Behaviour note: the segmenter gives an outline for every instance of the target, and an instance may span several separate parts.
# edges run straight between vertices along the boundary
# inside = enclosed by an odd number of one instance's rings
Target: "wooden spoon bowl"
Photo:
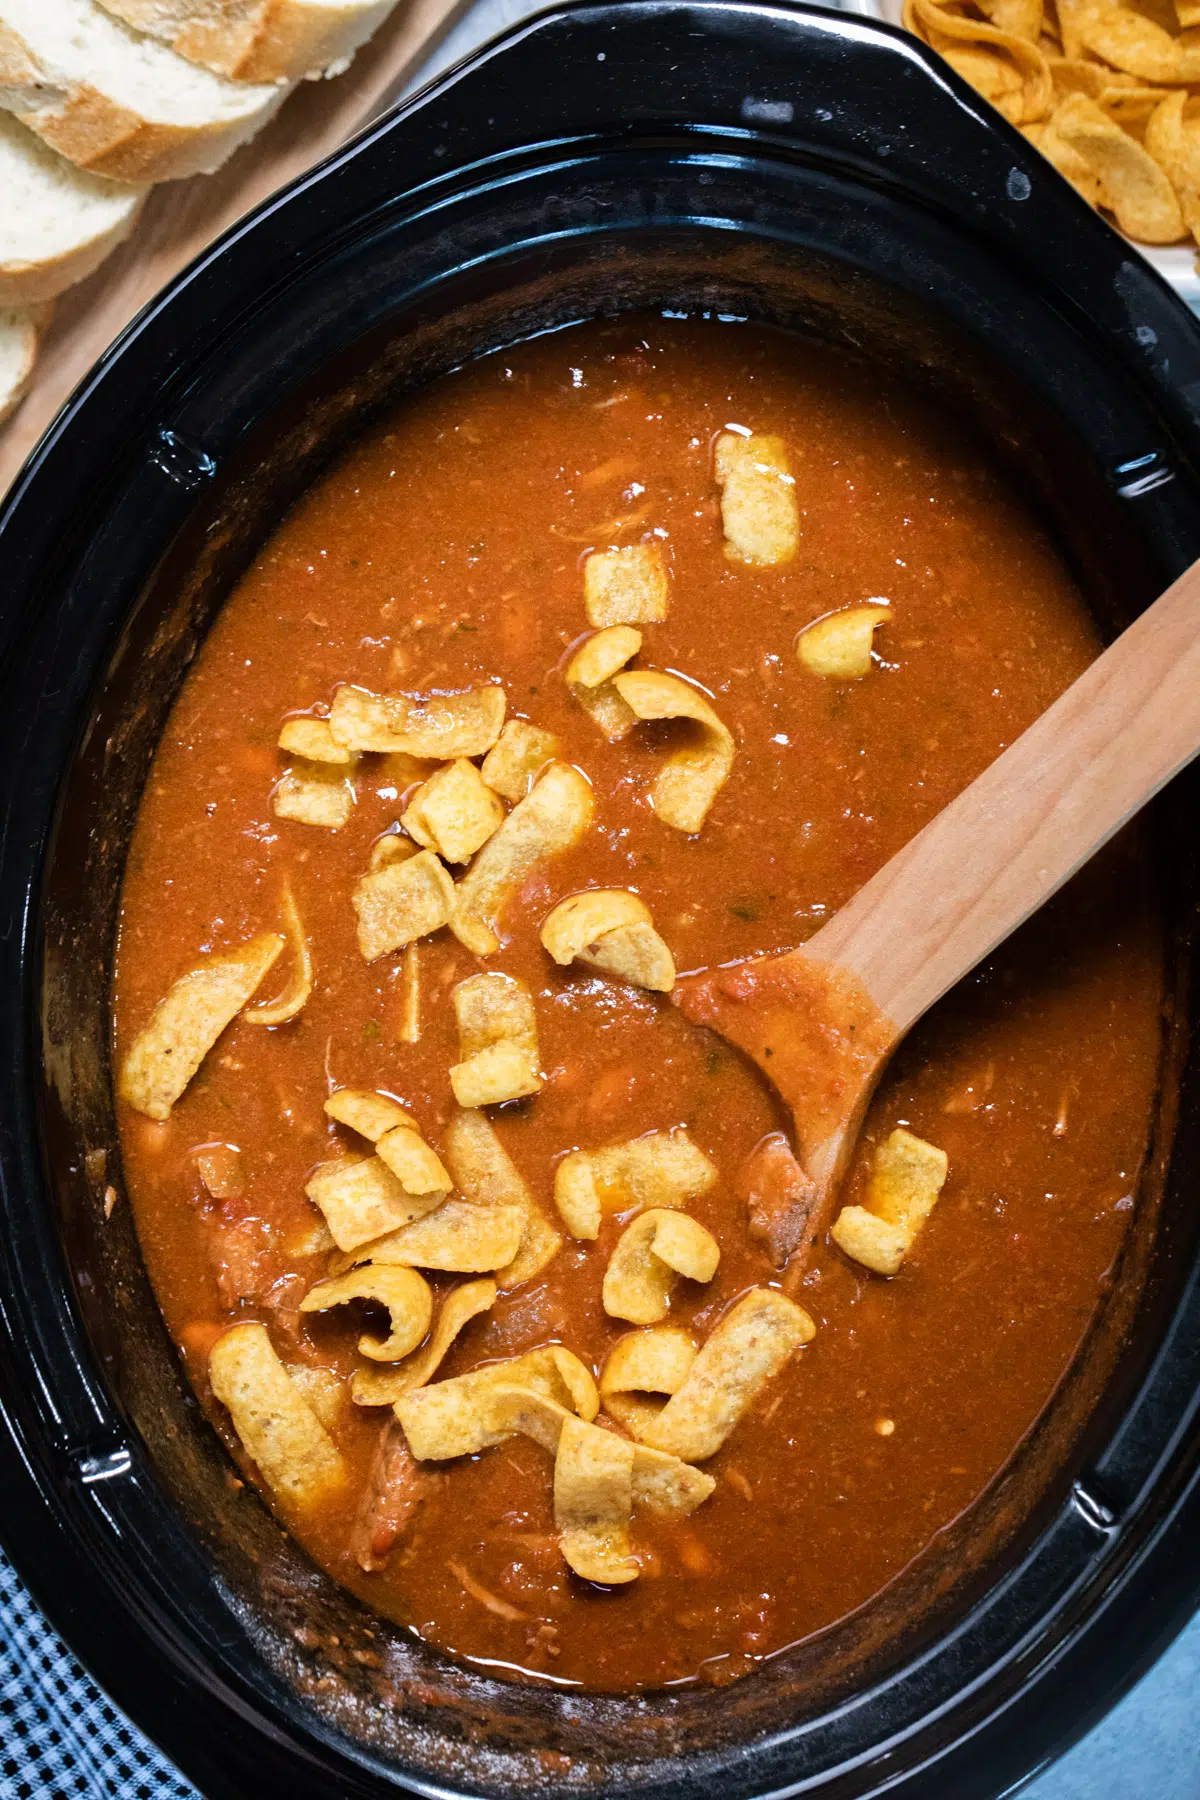
[[[720,1033],[750,1057],[771,1081],[792,1113],[798,1159],[807,1180],[795,1184],[792,1278],[828,1225],[869,1099],[897,1043],[928,1009],[1034,913],[1200,750],[1200,564],[1194,564],[1075,681],[1046,712],[876,874],[803,948],[696,973],[678,982],[673,998],[687,1017]]]

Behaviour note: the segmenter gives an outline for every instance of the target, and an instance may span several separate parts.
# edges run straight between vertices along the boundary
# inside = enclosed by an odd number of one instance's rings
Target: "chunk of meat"
[[[817,1185],[799,1164],[783,1134],[774,1132],[761,1140],[740,1170],[735,1186],[737,1197],[746,1203],[748,1215],[748,1235],[752,1241],[763,1245],[775,1269],[782,1269],[802,1242],[817,1198]]]
[[[276,1279],[259,1298],[259,1304],[269,1311],[274,1321],[276,1338],[303,1352],[308,1347],[304,1331],[305,1320],[300,1311],[300,1304],[310,1285],[308,1279],[293,1270]]]
[[[580,1313],[555,1286],[545,1283],[503,1294],[478,1325],[473,1343],[475,1356],[484,1360],[520,1354],[548,1343],[569,1343],[584,1326]],[[597,1291],[595,1317],[602,1319]]]
[[[225,1205],[213,1223],[212,1251],[220,1304],[227,1311],[235,1310],[241,1302],[261,1300],[284,1272],[284,1265],[277,1250],[275,1233],[265,1221]]]
[[[350,1554],[365,1572],[381,1570],[392,1550],[411,1525],[422,1505],[445,1482],[445,1475],[421,1468],[412,1456],[399,1423],[392,1419],[383,1429],[350,1535]]]

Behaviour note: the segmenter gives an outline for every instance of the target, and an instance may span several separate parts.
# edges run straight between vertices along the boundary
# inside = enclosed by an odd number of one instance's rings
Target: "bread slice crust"
[[[129,25],[158,39],[184,58],[229,78],[253,81],[292,80],[342,68],[394,8],[395,0],[253,0],[250,5],[233,0],[100,0],[107,10]]]
[[[230,83],[178,57],[162,45],[141,36],[88,0],[0,0],[0,103],[52,147],[80,167],[111,178],[134,182],[153,182],[212,171],[266,122],[288,91],[286,85]]]
[[[52,308],[49,302],[35,308],[9,308],[0,306],[0,423],[10,417],[24,397],[34,370],[40,337],[49,319]]]
[[[93,272],[133,228],[148,189],[142,186],[112,182],[79,170],[8,114],[0,113],[0,193],[5,197],[0,212],[0,307],[27,305],[49,300]]]

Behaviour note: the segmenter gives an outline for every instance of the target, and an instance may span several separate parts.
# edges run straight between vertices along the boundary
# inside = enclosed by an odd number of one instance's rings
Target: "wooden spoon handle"
[[[804,947],[805,958],[840,965],[856,974],[880,1009],[903,1032],[1042,904],[1134,814],[1200,751],[1200,566],[1198,562],[1128,628],[1036,722],[878,873]]]

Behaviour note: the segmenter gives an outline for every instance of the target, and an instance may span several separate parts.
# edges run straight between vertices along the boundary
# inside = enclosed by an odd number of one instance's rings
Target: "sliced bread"
[[[213,170],[271,116],[286,92],[285,86],[230,82],[177,56],[165,46],[134,31],[90,0],[0,0],[0,104],[78,166],[118,180],[157,181]]]
[[[396,0],[101,0],[108,10],[130,25],[166,43],[181,56],[231,78],[256,81],[291,80],[344,65],[391,11]]]
[[[8,417],[18,405],[28,386],[36,358],[39,333],[48,316],[49,308],[7,308],[0,306],[0,422]]]
[[[113,182],[77,169],[7,113],[0,114],[0,305],[22,305],[49,299],[88,275],[130,231],[146,193],[145,187]]]

